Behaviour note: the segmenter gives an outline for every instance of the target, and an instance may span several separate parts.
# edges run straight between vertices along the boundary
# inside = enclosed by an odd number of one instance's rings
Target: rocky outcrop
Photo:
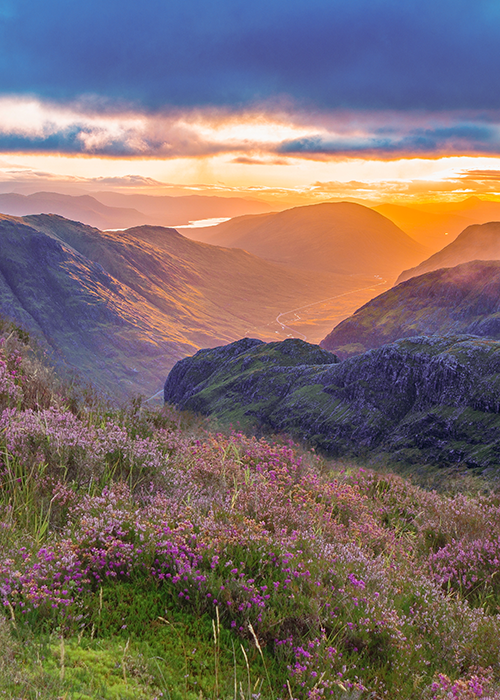
[[[476,261],[447,269],[442,269],[419,276],[402,283],[373,299],[339,324],[321,343],[322,347],[337,354],[343,359],[403,338],[426,335],[457,333],[462,334],[472,334],[484,337],[500,338],[500,261]]]
[[[177,363],[166,380],[164,400],[181,408],[215,416],[224,422],[264,431],[287,433],[333,456],[373,453],[389,453],[395,458],[413,462],[430,462],[440,465],[463,463],[470,467],[497,467],[500,462],[500,343],[471,336],[429,337],[401,340],[341,362],[332,354],[296,339],[267,344],[248,339],[212,350],[204,350]]]

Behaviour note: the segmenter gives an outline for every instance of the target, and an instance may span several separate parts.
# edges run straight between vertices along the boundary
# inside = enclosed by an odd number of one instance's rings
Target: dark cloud
[[[110,157],[131,157],[139,153],[122,140],[107,139],[105,144],[87,147],[83,138],[89,132],[84,129],[64,130],[59,131],[46,136],[33,136],[21,134],[0,134],[0,151],[6,153],[41,153],[82,154],[104,155]]]
[[[234,154],[233,163],[255,165],[287,164],[289,156],[313,159],[322,159],[340,156],[373,156],[383,158],[422,156],[495,154],[500,152],[500,124],[479,115],[475,121],[454,121],[450,115],[442,114],[422,116],[403,113],[386,116],[393,121],[389,126],[383,126],[384,114],[364,112],[363,123],[350,124],[344,112],[340,114],[336,123],[334,112],[330,113],[330,124],[326,127],[315,126],[313,114],[309,128],[312,135],[293,139],[279,139],[280,127],[287,128],[283,122],[275,122],[271,140],[258,140],[268,136],[257,129],[254,141],[245,130],[245,114],[241,122],[224,119],[221,112],[219,123],[210,112],[205,121],[190,120],[189,114],[172,116],[131,115],[91,117],[65,112],[50,104],[45,106],[44,116],[37,123],[15,125],[15,114],[22,114],[23,104],[16,105],[14,115],[8,115],[9,107],[0,103],[0,152],[84,154],[120,158],[165,158],[210,156],[220,154]],[[231,130],[234,126],[236,130],[228,139],[221,136],[225,129]],[[319,128],[323,129],[321,134],[313,134]],[[295,115],[289,114],[291,125]]]
[[[396,155],[438,155],[491,154],[500,152],[500,132],[495,126],[488,124],[458,124],[447,127],[408,128],[406,134],[402,127],[398,130],[375,128],[372,133],[365,136],[341,136],[334,138],[326,136],[315,136],[285,141],[276,148],[278,154],[306,156],[351,155],[378,155],[382,157]]]
[[[497,0],[287,0],[183,0],[179,2],[160,0],[88,0],[79,3],[66,0],[5,0],[0,13],[0,84],[3,94],[30,94],[63,101],[87,94],[103,98],[99,107],[132,103],[153,110],[169,106],[189,107],[210,105],[235,107],[285,96],[296,104],[323,109],[339,108],[368,109],[499,109],[500,93],[494,84],[500,71],[500,7]],[[86,107],[97,108],[91,100]]]

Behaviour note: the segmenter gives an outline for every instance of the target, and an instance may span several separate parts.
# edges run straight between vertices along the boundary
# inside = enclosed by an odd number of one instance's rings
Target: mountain
[[[76,196],[51,192],[40,192],[29,195],[24,195],[12,193],[0,194],[0,211],[5,214],[16,216],[22,216],[43,213],[48,214],[52,213],[60,215],[72,220],[79,221],[103,229],[123,228],[136,225],[157,223],[149,217],[126,204],[120,208],[107,206],[90,195],[84,195]]]
[[[377,275],[394,279],[410,260],[417,262],[425,257],[426,250],[385,217],[371,209],[358,204],[347,202],[337,202],[299,207],[276,213],[239,217],[208,229],[190,231],[190,237],[218,245],[242,248],[265,259],[299,268],[323,272]]]
[[[469,334],[500,339],[500,261],[475,261],[450,268],[440,269],[409,279],[373,299],[359,309],[350,317],[344,320],[321,342],[321,346],[343,357],[361,353],[370,348],[375,348],[402,338],[422,335],[449,334]]]
[[[422,262],[416,267],[406,270],[398,277],[397,284],[412,277],[440,268],[453,267],[462,263],[474,260],[500,260],[500,222],[490,222],[485,224],[468,226],[452,243]]]
[[[152,219],[157,225],[172,226],[178,226],[187,224],[191,221],[215,218],[228,218],[240,216],[246,214],[257,214],[271,211],[273,207],[268,203],[248,198],[199,195],[170,196],[158,195],[125,194],[113,192],[94,192],[93,196],[107,206],[123,208],[131,206],[139,210]]]
[[[37,334],[58,357],[115,396],[133,393],[152,393],[158,389],[166,372],[180,358],[200,348],[233,341],[255,328],[262,339],[274,339],[282,324],[275,324],[279,312],[345,292],[360,282],[349,278],[294,272],[261,260],[241,250],[219,248],[187,239],[173,229],[143,226],[117,232],[106,232],[54,215],[41,215],[18,217],[0,216],[0,312]]]
[[[493,220],[500,220],[500,201],[488,200],[484,200],[476,196],[472,196],[458,202],[437,202],[420,204],[415,208],[421,211],[439,215],[448,214],[458,215],[465,218],[474,223],[486,223]]]
[[[447,202],[425,203],[404,206],[387,203],[372,208],[387,217],[418,242],[435,252],[456,238],[459,233],[470,224],[480,224],[492,221],[500,221],[500,201],[483,200],[473,196],[459,202]]]
[[[164,400],[178,407],[214,416],[224,422],[259,431],[290,434],[333,456],[352,454],[376,456],[382,454],[414,463],[431,462],[439,465],[464,464],[470,467],[498,469],[500,452],[500,342],[465,336],[451,337],[415,338],[400,341],[341,362],[332,354],[296,339],[267,344],[247,338],[223,347],[200,351],[192,357],[183,359],[171,370],[164,387]]]
[[[436,252],[452,241],[470,223],[470,219],[465,215],[451,211],[442,213],[423,211],[417,207],[397,205],[388,203],[373,207],[373,209],[389,219],[415,240],[427,248],[432,252]]]
[[[123,229],[144,224],[164,226],[182,225],[198,219],[236,216],[246,213],[270,211],[270,205],[251,199],[196,196],[175,197],[142,195],[127,195],[110,192],[96,192],[91,195],[71,195],[52,192],[39,192],[28,195],[12,193],[0,194],[0,211],[5,214],[19,216],[42,213],[52,213],[102,229]]]

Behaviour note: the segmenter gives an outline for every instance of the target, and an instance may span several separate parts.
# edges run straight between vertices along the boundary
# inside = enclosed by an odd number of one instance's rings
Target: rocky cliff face
[[[173,368],[165,384],[164,399],[178,407],[216,416],[223,421],[268,431],[288,433],[334,456],[370,452],[390,453],[397,458],[412,462],[430,462],[442,465],[462,463],[470,467],[496,467],[500,461],[500,342],[468,336],[450,336],[442,338],[420,337],[399,341],[342,362],[334,355],[296,339],[267,344],[247,339],[214,350],[200,351],[193,357],[182,360]]]
[[[451,268],[438,270],[408,280],[380,295],[363,306],[350,317],[341,322],[321,343],[324,348],[345,358],[405,337],[454,333],[478,335],[484,337],[500,338],[500,261],[476,261]]]

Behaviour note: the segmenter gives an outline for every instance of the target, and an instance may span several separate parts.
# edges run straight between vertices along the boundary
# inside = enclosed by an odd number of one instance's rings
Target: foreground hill
[[[114,396],[132,392],[149,393],[157,391],[166,372],[180,358],[198,349],[234,340],[256,325],[264,339],[276,338],[273,322],[280,312],[345,291],[353,281],[290,271],[261,260],[241,250],[228,250],[186,239],[174,230],[158,227],[138,227],[122,232],[105,232],[53,215],[37,215],[19,219],[4,216],[0,221],[0,310],[37,334],[64,360]]]
[[[277,213],[240,217],[208,229],[192,231],[189,236],[218,245],[242,248],[263,258],[295,267],[311,270],[344,274],[367,274],[385,276],[393,280],[410,260],[417,262],[425,257],[426,249],[411,238],[387,218],[367,207],[355,203],[341,202],[298,207]]]
[[[13,193],[0,194],[0,212],[8,215],[19,216],[43,213],[56,214],[102,229],[122,229],[140,225],[177,226],[188,223],[193,220],[220,217],[228,217],[269,211],[271,207],[265,203],[241,198],[228,198],[208,196],[191,196],[179,197],[140,195],[127,195],[110,192],[96,192],[91,195],[80,195],[76,196],[52,192],[39,192],[28,195]]]
[[[444,465],[460,463],[472,467],[499,469],[500,452],[500,342],[464,336],[442,338],[416,338],[400,341],[342,362],[335,355],[296,339],[267,344],[253,339],[244,339],[224,347],[201,351],[177,363],[165,381],[164,400],[181,408],[215,416],[225,422],[274,433],[287,433],[304,440],[330,455],[371,455],[390,453],[393,458]]]
[[[46,368],[34,360],[22,332],[0,319],[0,608],[0,697],[13,699],[146,700],[260,699],[333,700],[494,700],[500,691],[498,560],[500,556],[499,491],[478,478],[452,479],[457,492],[427,492],[381,468],[378,473],[343,460],[339,465],[299,448],[290,439],[266,440],[235,433],[208,432],[200,419],[167,407],[151,409],[133,402],[117,411],[52,380]],[[286,366],[293,369],[293,353],[288,352]],[[328,354],[315,348],[315,360]],[[326,372],[340,365],[323,364]]]
[[[407,337],[451,333],[469,334],[500,339],[500,261],[475,261],[450,268],[440,269],[407,280],[371,300],[334,328],[330,334],[321,342],[322,347],[345,357]]]
[[[481,225],[473,225],[468,227],[451,243],[441,250],[422,262],[417,266],[405,271],[399,276],[397,283],[433,270],[446,267],[453,267],[462,263],[474,260],[500,260],[500,222],[492,221]]]

